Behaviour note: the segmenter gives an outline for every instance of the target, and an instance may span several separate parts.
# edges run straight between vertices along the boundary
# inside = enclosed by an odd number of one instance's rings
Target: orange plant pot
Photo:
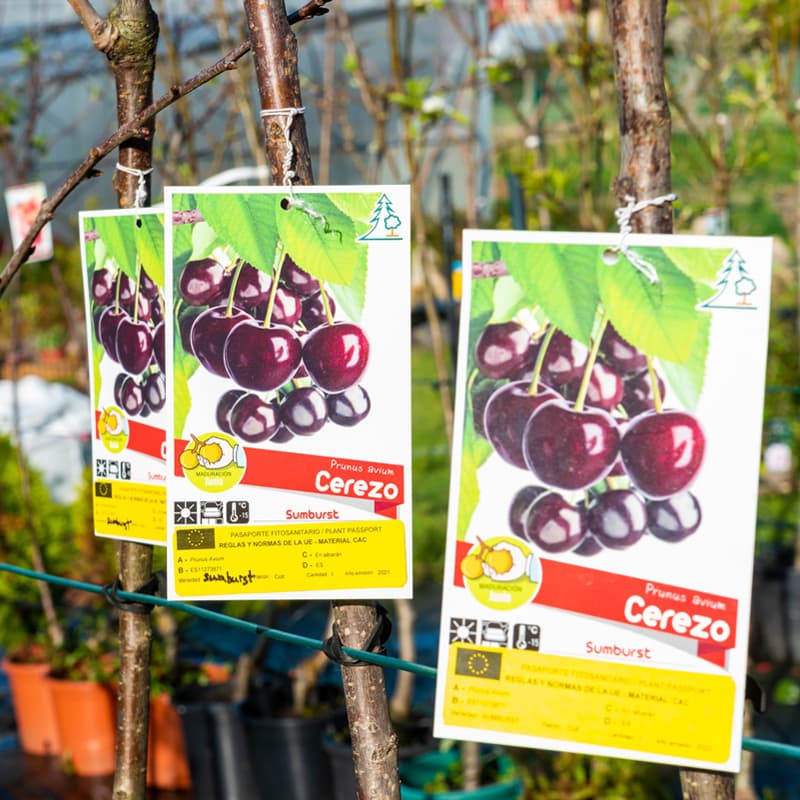
[[[47,676],[49,669],[49,663],[27,663],[5,660],[2,666],[8,678],[19,740],[22,750],[27,753],[37,755],[58,755],[61,750],[54,701]]]
[[[82,776],[113,775],[115,768],[116,710],[116,698],[112,686],[90,681],[75,681],[51,678],[49,682],[53,694],[61,744],[62,757],[70,761],[76,774]]]
[[[188,790],[191,786],[190,771],[180,717],[168,694],[162,693],[151,699],[148,741],[147,785],[158,789]]]

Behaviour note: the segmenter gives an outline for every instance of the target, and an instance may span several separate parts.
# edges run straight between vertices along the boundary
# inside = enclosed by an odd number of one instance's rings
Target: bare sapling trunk
[[[92,37],[95,47],[106,55],[116,83],[118,125],[125,125],[152,103],[156,48],[158,39],[158,19],[148,0],[121,0],[110,12],[107,21],[102,20],[86,0],[69,0]],[[122,612],[119,625],[120,671],[119,678],[115,776],[113,786],[113,800],[144,800],[146,793],[146,779],[149,718],[151,622],[148,614]],[[120,208],[130,208],[149,201],[154,123],[152,118],[118,146],[118,164],[123,168],[116,171],[114,185]],[[135,591],[146,584],[151,577],[153,549],[150,545],[122,541],[118,547],[120,585],[124,591]],[[139,197],[139,173],[144,177],[147,199]]]
[[[243,0],[256,70],[261,108],[268,111],[282,110],[282,114],[264,116],[265,143],[274,183],[280,186],[288,181],[299,184],[313,184],[312,167],[304,117],[297,65],[297,42],[290,28],[283,2],[264,3],[257,0]],[[341,670],[352,743],[358,796],[362,800],[399,800],[399,779],[397,773],[397,742],[391,726],[383,668],[374,665],[343,666]],[[334,626],[344,646],[362,650],[369,642],[377,620],[376,606],[369,603],[334,603]]]
[[[620,205],[626,205],[628,196],[639,202],[662,196],[671,192],[670,154],[671,121],[664,77],[664,41],[666,0],[607,0],[610,33],[613,44],[620,133],[621,164],[615,189]],[[734,800],[734,778],[732,774],[698,770],[682,769],[680,775],[684,800]],[[635,232],[656,233],[672,233],[672,210],[669,204],[649,207],[632,217],[632,224]]]

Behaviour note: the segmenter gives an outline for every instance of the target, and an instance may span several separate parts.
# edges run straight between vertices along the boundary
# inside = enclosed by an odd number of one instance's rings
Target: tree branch
[[[89,0],[67,0],[89,34],[93,45],[99,51],[105,54],[113,47],[119,36],[119,32],[115,25],[101,17],[96,11]]]
[[[83,180],[100,176],[102,172],[95,169],[100,160],[125,141],[137,133],[142,126],[176,101],[228,70],[235,68],[235,63],[252,48],[249,40],[241,43],[216,62],[182,83],[174,86],[104,141],[90,149],[86,157],[55,192],[44,201],[29,230],[0,273],[0,299],[11,281],[33,251],[33,243],[44,226],[53,219],[55,211]],[[323,7],[333,0],[311,0],[288,17],[290,25],[314,17],[320,16],[330,10]],[[93,10],[88,0],[68,0],[80,15],[80,11]]]

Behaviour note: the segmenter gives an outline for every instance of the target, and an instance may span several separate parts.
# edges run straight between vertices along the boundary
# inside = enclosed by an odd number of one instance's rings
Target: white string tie
[[[660,206],[677,199],[677,194],[669,193],[655,198],[642,200],[637,202],[633,196],[625,195],[626,205],[615,210],[614,214],[620,229],[620,240],[617,246],[606,251],[603,255],[603,260],[608,264],[615,263],[620,252],[632,265],[653,283],[658,283],[658,275],[653,265],[627,245],[627,238],[633,231],[631,220],[633,215],[651,206]]]
[[[153,169],[152,167],[146,170],[142,170],[121,165],[120,163],[116,163],[116,169],[121,172],[138,177],[138,182],[134,200],[134,208],[142,208],[147,200],[147,189],[145,179],[146,176],[152,173]]]
[[[285,138],[286,150],[284,157],[282,166],[283,178],[283,184],[289,187],[290,195],[292,195],[292,181],[296,174],[292,167],[294,152],[291,140],[291,129],[294,117],[305,112],[305,107],[290,107],[288,108],[261,109],[260,114],[262,118],[273,116],[284,118],[281,124]]]

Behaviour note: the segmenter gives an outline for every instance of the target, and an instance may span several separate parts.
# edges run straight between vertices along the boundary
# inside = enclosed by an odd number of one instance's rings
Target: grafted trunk
[[[638,202],[659,197],[671,192],[670,149],[671,120],[664,79],[664,43],[666,0],[608,0],[607,5],[614,55],[620,133],[621,159],[619,176],[614,189],[622,206],[630,195]],[[684,800],[734,800],[734,776],[727,773],[682,769],[680,775]],[[634,215],[631,221],[634,231],[650,233],[672,233],[672,210],[669,204],[649,207]]]
[[[281,114],[264,116],[265,146],[275,184],[282,185],[288,180],[297,184],[313,184],[313,175],[305,122],[302,113],[288,114],[289,110],[302,108],[302,101],[297,64],[297,43],[287,20],[284,2],[263,3],[258,0],[243,0],[255,64],[262,109],[281,111]],[[391,726],[383,668],[371,666],[341,666],[353,751],[359,800],[399,800],[399,780],[397,772],[397,741]],[[334,621],[344,646],[364,650],[377,621],[376,606],[369,603],[334,603]]]
[[[119,625],[120,671],[118,695],[116,762],[113,790],[113,800],[145,800],[149,717],[151,624],[149,615],[122,612]],[[158,39],[158,19],[148,0],[121,0],[109,14],[108,21],[117,34],[115,41],[106,52],[116,83],[118,125],[123,126],[152,103],[156,48]],[[118,546],[120,586],[125,591],[135,591],[149,581],[152,570],[153,547],[149,545],[122,541]],[[130,170],[148,173],[152,166],[152,145],[155,123],[153,118],[119,146],[118,164]],[[130,208],[150,201],[150,176],[117,170],[114,184],[120,208]],[[142,181],[147,194],[145,199],[139,192]]]

